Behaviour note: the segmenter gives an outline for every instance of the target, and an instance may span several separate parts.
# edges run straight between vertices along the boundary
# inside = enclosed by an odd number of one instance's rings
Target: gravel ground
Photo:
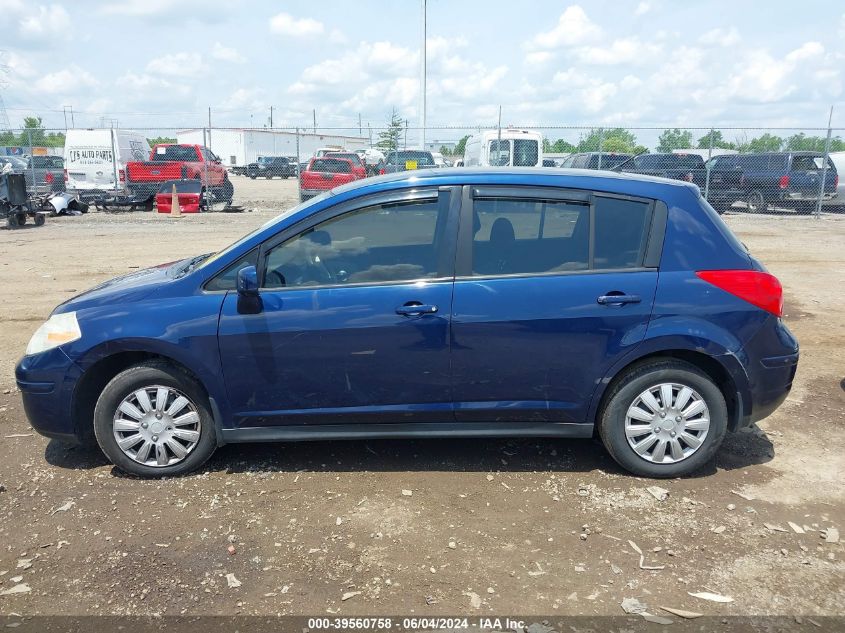
[[[4,281],[0,359],[0,614],[443,614],[447,613],[622,614],[621,600],[636,597],[653,611],[663,605],[708,614],[842,614],[845,610],[845,553],[828,528],[845,529],[842,482],[845,471],[845,322],[838,295],[845,286],[845,216],[814,218],[727,215],[729,225],[781,280],[786,290],[787,322],[802,343],[802,356],[793,392],[778,412],[749,431],[729,436],[714,463],[694,478],[655,482],[623,474],[596,441],[500,440],[359,441],[222,447],[199,474],[150,482],[127,477],[113,469],[96,449],[71,448],[33,434],[25,419],[12,371],[31,334],[55,304],[107,278],[142,267],[222,247],[294,202],[296,181],[253,181],[235,177],[237,200],[250,211],[174,218],[143,212],[91,213],[86,216],[49,219],[45,227],[0,232],[0,268]],[[734,598],[732,603],[716,603],[688,595],[705,590]],[[662,501],[648,490],[657,484],[669,493]]]

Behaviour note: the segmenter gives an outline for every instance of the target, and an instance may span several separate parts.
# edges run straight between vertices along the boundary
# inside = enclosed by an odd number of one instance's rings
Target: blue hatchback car
[[[614,459],[631,472],[650,477],[673,477],[693,472],[713,457],[726,434],[771,414],[790,391],[798,360],[798,343],[782,321],[781,285],[739,242],[691,183],[615,173],[533,169],[411,171],[367,180],[333,190],[292,209],[222,251],[127,275],[96,287],[59,306],[35,334],[15,374],[32,427],[48,437],[97,443],[110,460],[124,471],[144,476],[174,475],[197,468],[225,443],[361,438],[531,436],[588,438],[597,433]]]

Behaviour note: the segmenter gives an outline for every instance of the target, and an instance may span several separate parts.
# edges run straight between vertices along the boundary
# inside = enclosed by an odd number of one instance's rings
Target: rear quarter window
[[[648,231],[650,227],[651,205],[644,201],[603,197],[599,196],[596,200],[595,215],[595,235],[594,268],[599,269],[613,269],[637,267],[641,265],[647,241]]]

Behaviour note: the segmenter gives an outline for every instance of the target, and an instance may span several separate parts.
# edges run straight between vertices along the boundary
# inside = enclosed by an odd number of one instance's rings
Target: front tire
[[[216,448],[215,429],[206,394],[199,383],[185,372],[161,361],[153,361],[133,366],[114,377],[103,390],[96,404],[94,414],[94,432],[99,446],[113,464],[127,473],[144,477],[159,477],[185,474],[198,468],[209,458]]]
[[[688,475],[699,469],[712,459],[724,439],[727,428],[727,407],[721,390],[705,373],[689,363],[672,359],[665,359],[636,366],[623,375],[611,389],[600,412],[599,434],[607,450],[619,465],[637,475],[656,478],[670,478]]]

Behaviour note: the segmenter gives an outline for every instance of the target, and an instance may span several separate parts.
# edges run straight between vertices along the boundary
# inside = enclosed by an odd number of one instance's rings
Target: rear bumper
[[[38,433],[47,437],[75,443],[79,442],[79,435],[75,427],[72,412],[72,404],[75,387],[81,374],[79,367],[60,349],[56,348],[43,353],[25,357],[18,362],[15,373],[17,386],[21,393],[25,413],[30,424]]]
[[[744,418],[739,425],[744,426],[761,420],[772,414],[786,399],[791,389],[796,372],[799,359],[799,344],[786,325],[779,319],[771,316],[771,322],[766,325],[745,348],[748,353],[747,369],[750,395],[750,410],[744,411]]]

